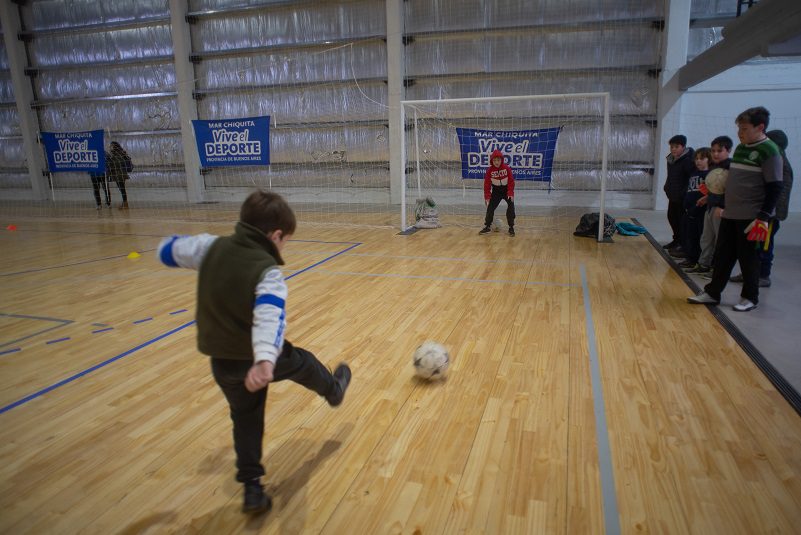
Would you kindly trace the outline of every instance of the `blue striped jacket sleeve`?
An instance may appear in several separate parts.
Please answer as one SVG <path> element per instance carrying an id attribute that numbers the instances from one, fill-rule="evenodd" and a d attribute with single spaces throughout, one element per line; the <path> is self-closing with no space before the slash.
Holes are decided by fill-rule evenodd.
<path id="1" fill-rule="evenodd" d="M 174 236 L 163 239 L 159 245 L 157 251 L 157 255 L 160 261 L 165 265 L 171 267 L 182 267 L 197 270 L 200 266 L 211 245 L 218 237 L 208 234 L 201 234 L 193 236 Z"/>
<path id="2" fill-rule="evenodd" d="M 253 315 L 252 338 L 254 361 L 258 362 L 268 360 L 275 363 L 283 348 L 286 325 L 286 302 L 288 291 L 286 283 L 280 270 L 277 266 L 265 271 L 258 285 L 257 284 Z"/>

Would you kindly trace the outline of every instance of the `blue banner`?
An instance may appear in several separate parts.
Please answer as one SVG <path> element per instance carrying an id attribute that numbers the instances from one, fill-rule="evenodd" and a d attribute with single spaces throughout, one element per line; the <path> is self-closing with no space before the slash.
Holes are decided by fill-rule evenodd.
<path id="1" fill-rule="evenodd" d="M 484 179 L 485 173 L 490 164 L 490 154 L 497 149 L 503 151 L 505 163 L 511 167 L 516 181 L 525 180 L 550 182 L 553 162 L 558 136 L 562 127 L 531 130 L 506 131 L 456 128 L 460 146 L 463 179 Z"/>
<path id="2" fill-rule="evenodd" d="M 206 167 L 232 166 L 245 165 L 269 165 L 269 134 L 270 116 L 255 117 L 220 120 L 192 120 L 201 166 Z"/>
<path id="3" fill-rule="evenodd" d="M 57 133 L 49 132 L 41 132 L 41 139 L 45 149 L 48 165 L 48 171 L 53 172 L 67 172 L 84 171 L 101 174 L 105 172 L 104 130 L 92 130 L 94 131 Z"/>

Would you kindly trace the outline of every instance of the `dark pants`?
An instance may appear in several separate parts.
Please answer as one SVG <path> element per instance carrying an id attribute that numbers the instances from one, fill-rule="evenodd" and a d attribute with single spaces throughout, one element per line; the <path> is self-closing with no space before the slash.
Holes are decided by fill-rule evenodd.
<path id="1" fill-rule="evenodd" d="M 106 204 L 110 206 L 110 197 L 106 182 L 106 176 L 91 176 L 92 185 L 93 189 L 94 197 L 98 206 L 102 206 L 101 205 L 100 187 L 102 187 L 104 194 Z"/>
<path id="2" fill-rule="evenodd" d="M 515 214 L 514 202 L 511 198 L 507 196 L 507 186 L 498 186 L 492 185 L 491 196 L 487 208 L 485 218 L 485 226 L 489 227 L 493 221 L 495 209 L 499 206 L 501 200 L 505 200 L 507 204 L 506 216 L 508 224 L 510 228 L 514 226 Z"/>
<path id="3" fill-rule="evenodd" d="M 760 278 L 769 278 L 771 274 L 774 255 L 774 250 L 775 236 L 778 231 L 780 226 L 780 222 L 777 218 L 772 221 L 772 227 L 771 234 L 767 250 L 763 250 L 760 254 L 760 261 L 761 265 L 760 270 Z"/>
<path id="4" fill-rule="evenodd" d="M 243 482 L 263 476 L 265 472 L 261 463 L 264 428 L 264 416 L 267 393 L 267 387 L 255 392 L 248 391 L 243 383 L 248 371 L 253 366 L 253 361 L 211 358 L 211 367 L 214 378 L 225 396 L 230 408 L 230 417 L 233 423 L 233 438 L 237 470 L 236 481 Z M 334 386 L 333 374 L 310 352 L 285 342 L 283 351 L 276 362 L 273 382 L 291 380 L 322 396 L 328 394 Z"/>
<path id="5" fill-rule="evenodd" d="M 127 194 L 125 184 L 125 180 L 122 178 L 115 178 L 114 181 L 115 181 L 120 192 L 122 197 L 122 202 L 126 203 L 127 201 Z"/>
<path id="6" fill-rule="evenodd" d="M 690 262 L 697 263 L 701 253 L 701 248 L 700 243 L 704 225 L 704 217 L 705 209 L 692 208 L 685 211 L 682 221 L 682 229 L 681 233 L 682 239 L 681 245 L 686 255 L 686 260 Z"/>
<path id="7" fill-rule="evenodd" d="M 672 240 L 680 244 L 682 239 L 681 226 L 682 228 L 682 219 L 685 212 L 683 205 L 683 200 L 675 201 L 669 200 L 668 203 L 667 214 L 667 218 L 672 231 Z"/>
<path id="8" fill-rule="evenodd" d="M 719 300 L 722 293 L 728 282 L 735 264 L 739 261 L 743 277 L 743 283 L 741 297 L 757 304 L 759 296 L 759 290 L 760 256 L 758 247 L 761 243 L 747 240 L 744 230 L 753 220 L 734 220 L 725 218 L 721 220 L 714 256 L 714 270 L 711 282 L 705 286 L 704 291 L 713 298 Z"/>

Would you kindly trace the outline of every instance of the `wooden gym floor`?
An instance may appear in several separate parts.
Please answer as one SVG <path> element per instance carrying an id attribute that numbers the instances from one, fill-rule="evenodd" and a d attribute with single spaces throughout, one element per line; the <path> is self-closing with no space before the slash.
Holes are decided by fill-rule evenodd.
<path id="1" fill-rule="evenodd" d="M 395 229 L 302 225 L 284 253 L 290 294 L 288 339 L 315 352 L 328 365 L 347 359 L 355 374 L 343 407 L 331 410 L 323 400 L 291 383 L 272 384 L 268 400 L 264 462 L 275 509 L 265 516 L 248 517 L 241 514 L 241 487 L 235 482 L 228 410 L 210 375 L 207 359 L 194 349 L 195 272 L 162 268 L 153 254 L 161 235 L 198 232 L 229 233 L 232 221 L 208 223 L 123 219 L 16 219 L 17 230 L 0 233 L 0 533 L 12 533 L 444 533 L 794 533 L 801 524 L 801 419 L 703 306 L 686 305 L 687 288 L 645 237 L 617 237 L 613 245 L 521 225 L 517 236 L 476 234 L 477 228 L 447 227 L 400 237 Z M 413 379 L 410 354 L 426 338 L 448 345 L 453 361 L 447 382 L 429 384 Z"/>

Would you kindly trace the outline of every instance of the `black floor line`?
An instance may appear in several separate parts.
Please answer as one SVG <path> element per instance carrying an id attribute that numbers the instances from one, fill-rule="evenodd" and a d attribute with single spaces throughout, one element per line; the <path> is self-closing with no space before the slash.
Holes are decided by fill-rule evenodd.
<path id="1" fill-rule="evenodd" d="M 705 305 L 722 326 L 732 337 L 787 401 L 800 417 L 801 415 L 801 396 L 795 389 L 752 343 L 717 305 Z M 673 268 L 692 291 L 697 294 L 702 290 L 688 274 L 684 272 L 672 258 L 653 237 L 647 230 L 644 235 L 653 246 Z M 630 218 L 637 225 L 641 225 L 635 218 Z"/>

